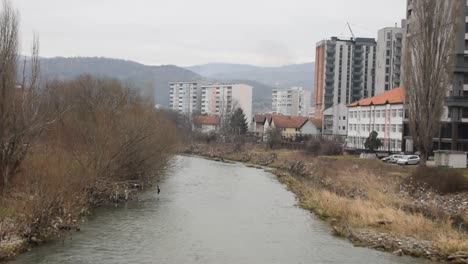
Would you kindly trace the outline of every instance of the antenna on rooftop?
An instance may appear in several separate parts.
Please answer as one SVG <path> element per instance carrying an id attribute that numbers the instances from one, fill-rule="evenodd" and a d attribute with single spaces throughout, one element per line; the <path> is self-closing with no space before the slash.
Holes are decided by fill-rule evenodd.
<path id="1" fill-rule="evenodd" d="M 347 25 L 350 31 L 354 41 L 355 37 L 355 36 L 349 23 L 348 21 L 347 24 Z"/>

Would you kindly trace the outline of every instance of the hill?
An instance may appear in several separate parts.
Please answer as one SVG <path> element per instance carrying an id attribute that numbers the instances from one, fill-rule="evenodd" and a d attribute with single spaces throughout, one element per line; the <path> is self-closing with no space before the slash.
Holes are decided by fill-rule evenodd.
<path id="1" fill-rule="evenodd" d="M 281 88 L 287 88 L 295 86 L 303 87 L 308 90 L 313 91 L 315 68 L 315 64 L 313 63 L 296 64 L 277 67 L 263 67 L 241 64 L 213 63 L 188 67 L 185 68 L 205 77 L 213 79 L 228 80 L 249 80 L 264 84 L 272 87 Z"/>
<path id="2" fill-rule="evenodd" d="M 201 79 L 201 76 L 188 70 L 173 65 L 153 66 L 149 66 L 134 62 L 125 60 L 93 57 L 83 57 L 69 58 L 58 57 L 54 58 L 41 58 L 41 74 L 43 79 L 48 80 L 54 79 L 65 80 L 73 79 L 83 74 L 87 74 L 118 79 L 133 86 L 147 96 L 154 96 L 156 103 L 167 106 L 169 101 L 169 95 L 168 82 L 175 81 L 189 81 Z"/>

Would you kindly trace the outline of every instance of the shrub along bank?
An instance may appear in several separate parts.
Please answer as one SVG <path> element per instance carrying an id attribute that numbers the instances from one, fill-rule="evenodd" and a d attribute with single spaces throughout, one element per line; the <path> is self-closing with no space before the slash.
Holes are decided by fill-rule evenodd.
<path id="1" fill-rule="evenodd" d="M 361 160 L 352 156 L 316 156 L 302 151 L 280 150 L 266 150 L 265 146 L 255 145 L 246 145 L 240 152 L 234 146 L 217 144 L 195 144 L 185 150 L 186 153 L 200 155 L 223 160 L 231 160 L 272 167 L 280 180 L 297 196 L 300 206 L 313 212 L 332 226 L 335 234 L 346 237 L 358 245 L 389 251 L 399 255 L 421 256 L 436 260 L 468 261 L 468 189 L 460 187 L 453 189 L 452 185 L 467 184 L 468 176 L 459 172 L 450 170 L 450 177 L 438 177 L 434 184 L 421 174 L 421 170 L 415 171 L 415 167 L 403 167 L 370 160 Z M 436 169 L 424 169 L 433 175 L 441 173 Z M 437 186 L 444 186 L 444 193 L 433 187 Z"/>
<path id="2" fill-rule="evenodd" d="M 155 183 L 169 164 L 176 141 L 176 131 L 174 125 L 166 119 L 165 114 L 157 111 L 135 93 L 117 81 L 105 79 L 98 79 L 88 76 L 83 76 L 76 80 L 68 82 L 55 82 L 48 85 L 49 94 L 40 110 L 50 116 L 46 120 L 52 120 L 38 137 L 28 142 L 29 150 L 17 173 L 12 177 L 8 186 L 3 186 L 6 191 L 0 197 L 0 261 L 13 257 L 31 244 L 36 244 L 61 234 L 63 230 L 79 229 L 78 224 L 84 216 L 88 214 L 91 207 L 105 203 L 130 199 L 135 192 Z"/>

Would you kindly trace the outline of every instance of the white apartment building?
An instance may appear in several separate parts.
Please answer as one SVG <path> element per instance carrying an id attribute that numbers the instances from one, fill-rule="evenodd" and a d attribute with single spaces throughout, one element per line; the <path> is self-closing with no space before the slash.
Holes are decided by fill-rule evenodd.
<path id="1" fill-rule="evenodd" d="M 179 113 L 189 115 L 195 113 L 200 113 L 201 103 L 199 99 L 201 96 L 201 82 L 169 82 L 170 92 L 170 100 L 169 105 L 170 109 Z"/>
<path id="2" fill-rule="evenodd" d="M 365 150 L 364 144 L 371 132 L 376 131 L 379 137 L 384 145 L 378 150 L 396 153 L 404 151 L 402 142 L 403 136 L 404 104 L 403 106 L 404 95 L 403 88 L 397 88 L 370 98 L 364 99 L 348 105 L 348 133 L 346 147 L 350 149 Z"/>
<path id="3" fill-rule="evenodd" d="M 348 110 L 346 105 L 341 103 L 333 106 L 327 109 L 323 113 L 323 120 L 322 135 L 333 135 L 342 136 L 346 137 L 348 129 Z"/>
<path id="4" fill-rule="evenodd" d="M 253 87 L 243 84 L 212 84 L 208 85 L 203 85 L 201 89 L 201 114 L 205 115 L 222 116 L 231 112 L 239 107 L 244 111 L 249 127 L 251 126 L 250 120 L 252 120 L 252 97 Z"/>
<path id="5" fill-rule="evenodd" d="M 404 41 L 406 22 L 404 19 L 402 22 L 402 27 L 390 27 L 384 28 L 378 31 L 376 69 L 376 91 L 386 91 L 401 86 L 401 81 L 402 49 Z"/>
<path id="6" fill-rule="evenodd" d="M 273 89 L 272 94 L 272 110 L 274 114 L 280 114 L 290 116 L 307 116 L 310 108 L 311 102 L 311 92 L 305 90 L 301 87 L 293 87 L 288 89 Z"/>

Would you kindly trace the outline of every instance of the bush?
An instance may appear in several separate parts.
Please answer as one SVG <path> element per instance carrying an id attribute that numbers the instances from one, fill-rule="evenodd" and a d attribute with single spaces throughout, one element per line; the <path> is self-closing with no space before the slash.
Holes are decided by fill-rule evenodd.
<path id="1" fill-rule="evenodd" d="M 306 151 L 308 154 L 329 156 L 342 155 L 343 153 L 343 141 L 340 137 L 332 136 L 334 137 L 318 136 L 316 137 L 312 137 L 308 142 L 306 147 Z"/>
<path id="2" fill-rule="evenodd" d="M 54 123 L 50 124 L 37 141 L 31 143 L 31 148 L 12 184 L 12 188 L 5 200 L 9 207 L 14 208 L 17 216 L 18 233 L 27 239 L 34 237 L 43 238 L 76 225 L 82 214 L 86 214 L 91 206 L 113 201 L 123 200 L 130 197 L 136 186 L 145 186 L 155 182 L 170 163 L 177 138 L 174 123 L 168 120 L 164 113 L 158 111 L 151 105 L 117 81 L 105 79 L 96 79 L 89 76 L 84 76 L 74 81 L 66 82 L 56 82 L 49 85 L 54 95 L 47 105 L 51 108 L 64 109 Z"/>
<path id="3" fill-rule="evenodd" d="M 419 188 L 428 188 L 442 194 L 456 193 L 457 192 L 468 191 L 468 180 L 465 176 L 458 172 L 452 169 L 433 168 L 424 166 L 419 166 L 412 174 L 411 176 L 406 179 L 404 183 L 415 190 Z"/>

